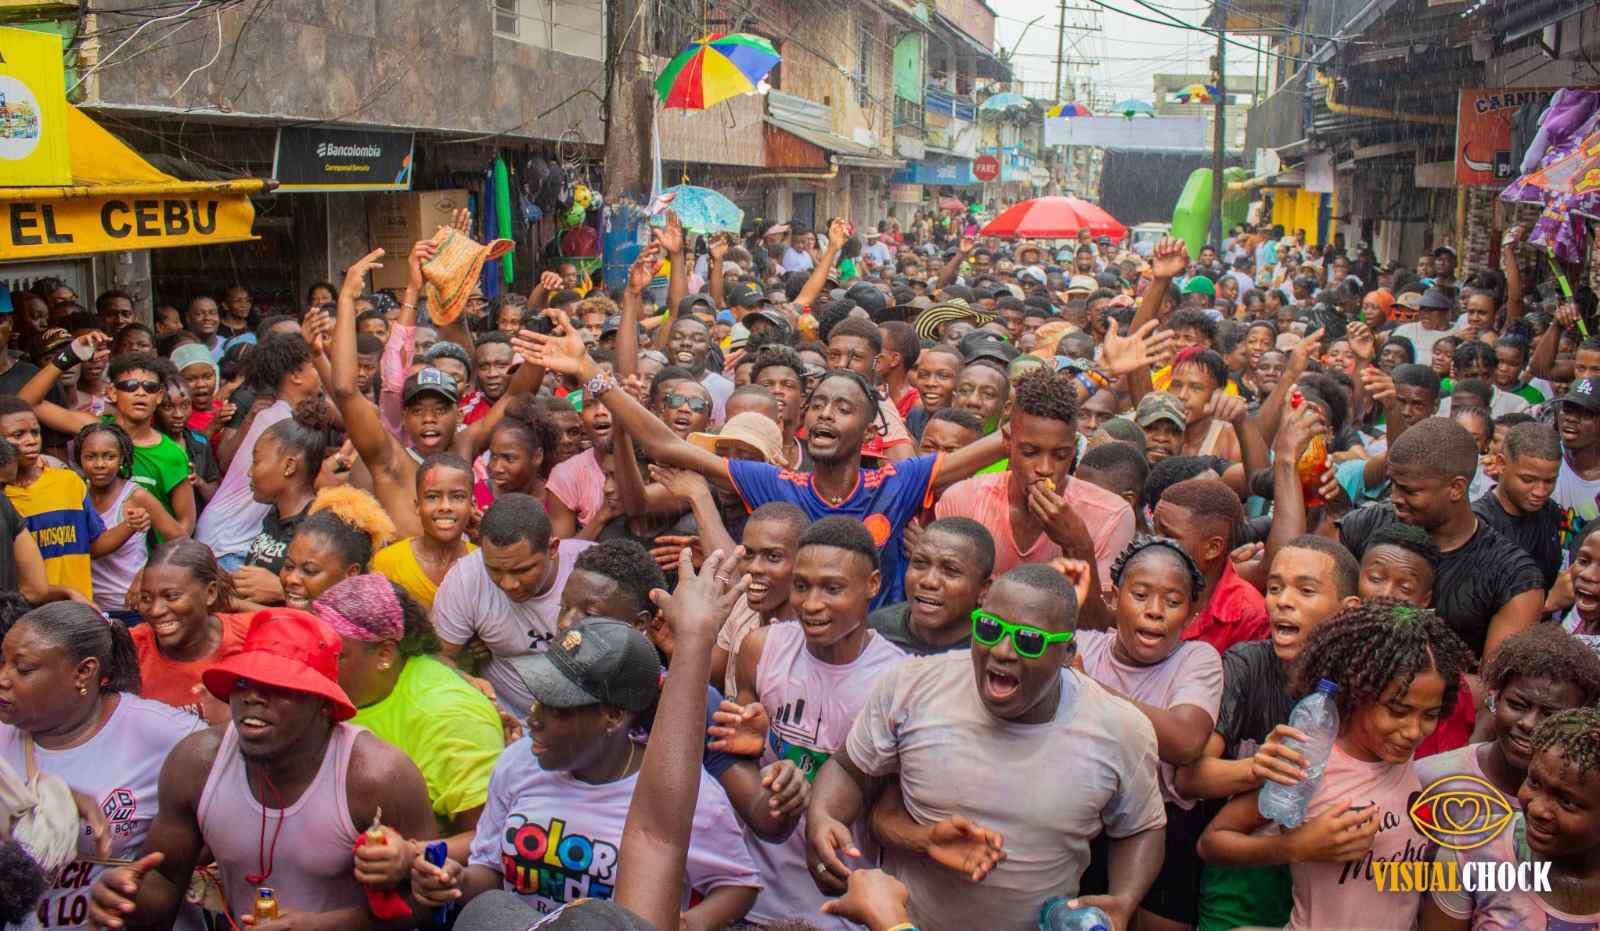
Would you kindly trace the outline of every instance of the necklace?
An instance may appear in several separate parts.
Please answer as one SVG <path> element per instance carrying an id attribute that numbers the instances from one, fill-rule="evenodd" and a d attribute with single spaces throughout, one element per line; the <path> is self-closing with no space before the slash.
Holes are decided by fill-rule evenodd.
<path id="1" fill-rule="evenodd" d="M 607 781 L 614 782 L 626 777 L 632 768 L 635 753 L 639 745 L 629 737 L 629 754 L 621 771 L 616 777 Z"/>

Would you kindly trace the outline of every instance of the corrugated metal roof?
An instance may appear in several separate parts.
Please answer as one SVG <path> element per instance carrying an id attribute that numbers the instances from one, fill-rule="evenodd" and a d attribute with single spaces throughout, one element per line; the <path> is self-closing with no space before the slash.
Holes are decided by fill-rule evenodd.
<path id="1" fill-rule="evenodd" d="M 896 159 L 837 135 L 769 115 L 764 119 L 768 124 L 838 156 L 834 160 L 837 164 L 856 167 L 897 168 L 904 164 L 904 160 Z"/>

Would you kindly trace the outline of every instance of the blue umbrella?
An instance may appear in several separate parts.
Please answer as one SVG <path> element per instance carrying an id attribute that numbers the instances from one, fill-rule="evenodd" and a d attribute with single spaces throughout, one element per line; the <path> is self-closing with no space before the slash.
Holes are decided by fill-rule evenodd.
<path id="1" fill-rule="evenodd" d="M 738 233 L 742 228 L 744 212 L 721 193 L 702 187 L 687 185 L 679 185 L 664 189 L 658 197 L 658 201 L 672 196 L 668 207 L 675 211 L 685 230 L 703 233 L 726 231 Z M 658 213 L 653 223 L 660 226 L 665 222 L 663 214 Z"/>
<path id="2" fill-rule="evenodd" d="M 1112 112 L 1119 113 L 1130 119 L 1136 115 L 1154 116 L 1154 110 L 1151 104 L 1141 100 L 1131 98 L 1120 101 L 1113 105 Z"/>
<path id="3" fill-rule="evenodd" d="M 979 107 L 980 111 L 1001 111 L 1014 108 L 1026 108 L 1032 105 L 1029 99 L 1018 93 L 1004 92 L 989 97 Z"/>

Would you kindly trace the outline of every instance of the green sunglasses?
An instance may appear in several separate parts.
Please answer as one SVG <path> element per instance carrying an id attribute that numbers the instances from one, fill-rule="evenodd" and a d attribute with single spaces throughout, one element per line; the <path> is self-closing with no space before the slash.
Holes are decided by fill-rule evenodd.
<path id="1" fill-rule="evenodd" d="M 1031 626 L 1012 623 L 978 608 L 972 612 L 973 640 L 987 647 L 996 646 L 1007 634 L 1011 635 L 1013 645 L 1018 655 L 1031 659 L 1040 658 L 1052 644 L 1070 642 L 1074 635 L 1073 631 L 1050 633 Z"/>

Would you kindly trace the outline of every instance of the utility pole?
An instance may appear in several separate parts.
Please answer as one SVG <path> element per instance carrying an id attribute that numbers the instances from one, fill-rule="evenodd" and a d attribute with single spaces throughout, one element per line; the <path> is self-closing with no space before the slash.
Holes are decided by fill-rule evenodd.
<path id="1" fill-rule="evenodd" d="M 1065 45 L 1067 0 L 1059 0 L 1058 39 L 1058 45 L 1055 63 L 1055 79 L 1053 87 L 1053 93 L 1056 100 L 1061 100 L 1063 66 L 1065 57 Z"/>
<path id="2" fill-rule="evenodd" d="M 613 221 L 629 226 L 642 220 L 651 191 L 653 93 L 647 53 L 652 27 L 649 16 L 650 4 L 644 0 L 612 0 L 608 5 L 606 71 L 612 77 L 606 102 L 603 181 L 608 211 L 613 213 Z M 626 280 L 627 267 L 637 255 L 638 248 L 607 251 L 605 274 L 608 285 L 619 286 Z"/>
<path id="3" fill-rule="evenodd" d="M 1226 104 L 1225 67 L 1225 46 L 1223 24 L 1219 22 L 1217 34 L 1216 69 L 1216 93 L 1214 103 L 1214 133 L 1211 243 L 1215 245 L 1220 253 L 1224 235 L 1222 213 L 1222 206 L 1225 184 L 1223 176 L 1225 155 L 1225 108 Z"/>

